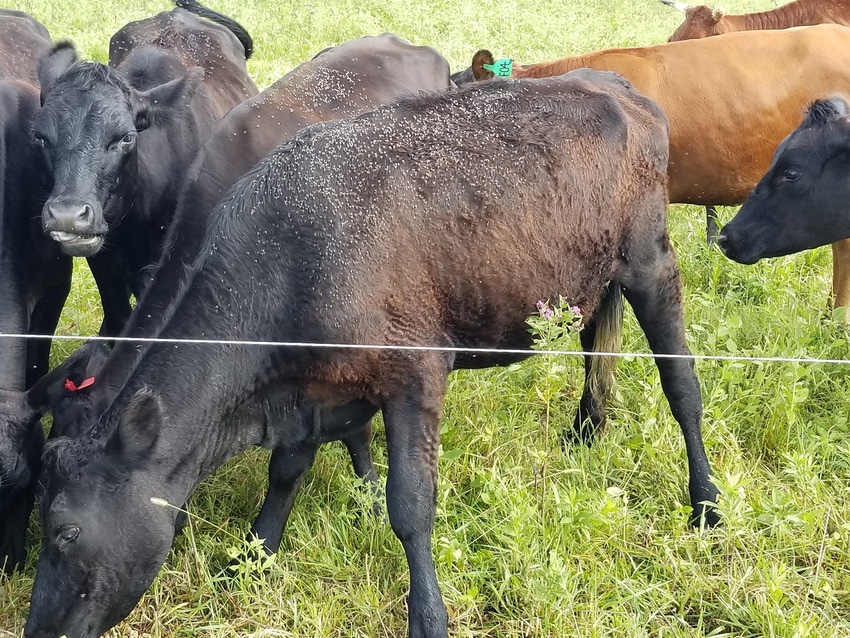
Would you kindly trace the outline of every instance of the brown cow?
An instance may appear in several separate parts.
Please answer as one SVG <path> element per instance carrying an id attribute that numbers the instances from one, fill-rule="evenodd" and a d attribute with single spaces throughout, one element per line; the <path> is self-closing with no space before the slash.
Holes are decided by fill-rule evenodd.
<path id="1" fill-rule="evenodd" d="M 685 13 L 685 21 L 672 33 L 669 42 L 702 38 L 739 31 L 784 29 L 801 26 L 809 26 L 826 23 L 850 25 L 850 0 L 797 0 L 768 11 L 737 15 L 725 15 L 722 10 L 702 5 L 694 6 L 670 0 L 659 0 L 664 4 Z"/>
<path id="2" fill-rule="evenodd" d="M 670 124 L 669 202 L 705 205 L 737 205 L 743 202 L 768 168 L 776 145 L 800 123 L 810 102 L 845 91 L 850 84 L 850 30 L 840 26 L 827 24 L 779 31 L 746 31 L 713 38 L 668 43 L 645 47 L 612 49 L 526 66 L 513 64 L 512 78 L 544 77 L 559 75 L 580 67 L 617 72 L 630 80 L 637 90 L 654 99 L 666 113 Z M 850 306 L 850 241 L 833 244 L 834 268 L 833 290 L 836 307 Z M 475 54 L 471 71 L 475 79 L 493 78 L 493 73 L 482 66 L 494 63 L 491 53 L 482 50 Z M 708 218 L 708 233 L 717 233 L 716 222 Z"/>

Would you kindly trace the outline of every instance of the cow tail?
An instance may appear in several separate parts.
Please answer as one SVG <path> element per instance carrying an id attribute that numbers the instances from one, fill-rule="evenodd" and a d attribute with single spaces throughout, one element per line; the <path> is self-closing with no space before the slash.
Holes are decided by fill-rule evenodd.
<path id="1" fill-rule="evenodd" d="M 620 284 L 612 281 L 597 313 L 593 319 L 596 328 L 593 344 L 593 352 L 604 353 L 613 353 L 620 352 L 622 341 L 623 315 L 623 296 Z M 614 372 L 617 361 L 617 356 L 591 356 L 590 369 L 587 379 L 588 389 L 596 404 L 603 407 L 613 394 L 615 385 L 614 380 Z"/>

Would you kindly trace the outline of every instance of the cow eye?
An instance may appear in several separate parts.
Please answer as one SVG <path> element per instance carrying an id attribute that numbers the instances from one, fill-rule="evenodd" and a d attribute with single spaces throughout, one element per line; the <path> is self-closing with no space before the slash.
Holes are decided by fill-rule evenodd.
<path id="1" fill-rule="evenodd" d="M 33 143 L 37 146 L 41 148 L 50 148 L 50 143 L 44 135 L 38 132 L 33 132 L 32 139 L 33 137 Z"/>
<path id="2" fill-rule="evenodd" d="M 137 134 L 134 132 L 129 132 L 119 139 L 113 142 L 110 146 L 112 149 L 121 151 L 125 152 L 131 149 L 135 143 Z"/>
<path id="3" fill-rule="evenodd" d="M 58 541 L 61 543 L 68 543 L 76 540 L 79 535 L 80 531 L 78 527 L 69 525 L 64 527 L 59 530 L 58 537 Z"/>
<path id="4" fill-rule="evenodd" d="M 783 175 L 784 180 L 790 182 L 797 181 L 801 176 L 800 172 L 795 169 L 786 169 Z"/>

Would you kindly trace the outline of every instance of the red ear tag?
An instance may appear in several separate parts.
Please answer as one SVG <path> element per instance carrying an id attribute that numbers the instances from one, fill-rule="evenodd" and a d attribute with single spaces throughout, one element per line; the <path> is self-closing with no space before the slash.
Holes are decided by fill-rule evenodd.
<path id="1" fill-rule="evenodd" d="M 81 390 L 94 384 L 96 378 L 92 377 L 85 379 L 78 387 L 71 379 L 67 379 L 64 384 L 64 386 L 68 391 L 75 392 Z"/>

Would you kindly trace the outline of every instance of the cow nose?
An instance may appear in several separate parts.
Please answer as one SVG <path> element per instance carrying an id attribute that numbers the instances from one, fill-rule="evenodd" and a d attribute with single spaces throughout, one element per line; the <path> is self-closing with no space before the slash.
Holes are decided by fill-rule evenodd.
<path id="1" fill-rule="evenodd" d="M 48 202 L 44 208 L 43 223 L 45 231 L 64 231 L 69 232 L 90 230 L 94 222 L 94 211 L 92 206 L 86 203 L 70 203 Z"/>
<path id="2" fill-rule="evenodd" d="M 717 242 L 718 246 L 723 254 L 726 256 L 729 245 L 729 238 L 724 229 L 720 231 L 720 232 L 717 238 Z"/>

